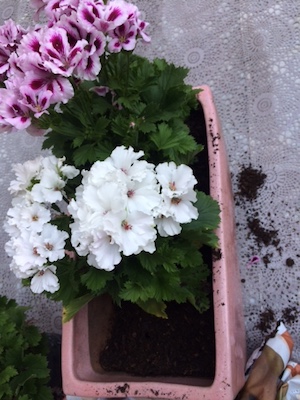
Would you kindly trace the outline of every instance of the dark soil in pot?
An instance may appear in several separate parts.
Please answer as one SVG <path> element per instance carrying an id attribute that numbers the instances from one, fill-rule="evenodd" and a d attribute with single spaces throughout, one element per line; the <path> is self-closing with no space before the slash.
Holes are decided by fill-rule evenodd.
<path id="1" fill-rule="evenodd" d="M 53 397 L 53 400 L 64 400 L 65 396 L 62 389 L 61 363 L 61 335 L 57 334 L 50 333 L 46 334 L 48 345 L 48 354 L 47 358 L 48 362 L 48 367 L 50 370 L 50 380 L 49 385 L 51 389 Z"/>
<path id="2" fill-rule="evenodd" d="M 140 376 L 183 376 L 213 378 L 215 373 L 215 344 L 213 306 L 206 312 L 201 314 L 190 304 L 184 304 L 170 303 L 166 311 L 169 319 L 158 318 L 146 313 L 137 306 L 124 301 L 121 308 L 115 306 L 115 317 L 110 338 L 104 350 L 100 355 L 100 364 L 107 371 L 121 371 Z M 197 161 L 193 167 L 198 183 L 197 189 L 209 194 L 209 181 L 208 158 L 206 142 L 206 129 L 203 111 L 200 105 L 198 110 L 192 112 L 187 122 L 192 134 L 198 142 L 204 145 L 204 149 L 199 155 Z M 211 251 L 206 249 L 204 256 L 206 262 L 211 268 Z M 212 282 L 210 277 L 207 283 L 207 289 L 210 294 L 212 306 Z"/>

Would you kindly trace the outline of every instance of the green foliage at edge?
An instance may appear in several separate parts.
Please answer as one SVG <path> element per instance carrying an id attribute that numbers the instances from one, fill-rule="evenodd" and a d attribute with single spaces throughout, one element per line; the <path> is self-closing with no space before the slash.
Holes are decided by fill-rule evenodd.
<path id="1" fill-rule="evenodd" d="M 27 323 L 25 313 L 28 308 L 19 306 L 14 300 L 8 300 L 5 296 L 0 296 L 0 324 L 1 328 L 0 337 L 0 400 L 49 400 L 53 399 L 50 388 L 47 385 L 50 377 L 46 359 L 47 349 L 45 339 L 41 334 L 36 327 Z"/>

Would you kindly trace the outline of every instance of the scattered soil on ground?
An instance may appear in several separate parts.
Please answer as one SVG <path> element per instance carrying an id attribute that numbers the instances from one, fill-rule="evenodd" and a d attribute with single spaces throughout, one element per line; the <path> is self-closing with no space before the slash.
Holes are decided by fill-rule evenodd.
<path id="1" fill-rule="evenodd" d="M 282 315 L 282 319 L 284 323 L 289 324 L 294 323 L 298 318 L 298 311 L 297 307 L 293 306 L 295 307 L 288 307 L 284 309 L 283 308 Z"/>
<path id="2" fill-rule="evenodd" d="M 260 247 L 263 245 L 266 246 L 272 245 L 276 247 L 278 247 L 280 241 L 278 238 L 278 231 L 276 230 L 268 229 L 264 227 L 261 224 L 261 220 L 260 222 L 259 218 L 248 218 L 247 223 L 251 233 L 252 234 L 256 237 L 257 242 Z"/>
<path id="3" fill-rule="evenodd" d="M 238 176 L 238 192 L 235 194 L 240 197 L 247 200 L 252 201 L 256 199 L 259 191 L 263 185 L 267 176 L 259 169 L 255 169 L 250 165 L 248 166 L 243 166 L 241 171 Z"/>
<path id="4" fill-rule="evenodd" d="M 261 332 L 265 334 L 266 333 L 270 331 L 270 329 L 274 329 L 274 325 L 277 323 L 274 311 L 272 309 L 268 308 L 260 314 L 260 319 L 256 326 Z"/>
<path id="5" fill-rule="evenodd" d="M 285 325 L 289 325 L 297 321 L 298 317 L 298 312 L 297 307 L 293 306 L 294 307 L 287 307 L 283 309 L 280 316 L 276 317 L 275 312 L 270 308 L 268 308 L 260 314 L 260 318 L 258 324 L 257 322 L 256 328 L 260 330 L 262 334 L 266 335 L 266 334 L 270 335 L 265 338 L 273 336 L 276 331 L 277 325 L 281 320 Z"/>

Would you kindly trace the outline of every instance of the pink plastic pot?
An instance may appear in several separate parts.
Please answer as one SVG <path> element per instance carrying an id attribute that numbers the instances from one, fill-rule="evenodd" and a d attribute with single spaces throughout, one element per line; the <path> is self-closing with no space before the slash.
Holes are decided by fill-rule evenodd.
<path id="1" fill-rule="evenodd" d="M 62 361 L 63 386 L 65 394 L 86 397 L 124 398 L 124 397 L 184 400 L 233 400 L 244 383 L 244 368 L 246 360 L 244 322 L 243 317 L 241 288 L 235 241 L 235 223 L 232 190 L 224 139 L 221 132 L 221 128 L 210 89 L 206 86 L 202 86 L 203 91 L 199 93 L 198 98 L 202 105 L 206 122 L 210 170 L 210 193 L 219 202 L 221 209 L 221 224 L 217 232 L 222 256 L 221 259 L 213 262 L 213 297 L 215 324 L 216 362 L 215 376 L 213 380 L 197 378 L 176 378 L 172 377 L 152 378 L 136 378 L 123 373 L 108 373 L 102 370 L 98 362 L 99 351 L 104 346 L 108 330 L 107 323 L 111 310 L 110 299 L 104 296 L 94 300 L 86 306 L 69 322 L 63 325 L 62 348 Z M 104 338 L 99 338 L 99 326 Z"/>

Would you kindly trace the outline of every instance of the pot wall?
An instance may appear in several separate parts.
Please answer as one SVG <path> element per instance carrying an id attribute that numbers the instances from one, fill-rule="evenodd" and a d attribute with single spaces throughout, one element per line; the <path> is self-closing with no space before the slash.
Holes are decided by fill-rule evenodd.
<path id="1" fill-rule="evenodd" d="M 126 397 L 183 400 L 233 400 L 244 383 L 244 368 L 246 360 L 245 332 L 243 315 L 241 287 L 235 240 L 235 230 L 234 207 L 230 176 L 224 139 L 211 92 L 208 86 L 201 86 L 202 90 L 198 96 L 204 110 L 208 140 L 208 149 L 210 169 L 210 194 L 219 202 L 221 209 L 221 223 L 217 233 L 222 254 L 221 259 L 213 262 L 213 299 L 215 320 L 216 362 L 215 376 L 213 380 L 205 380 L 197 378 L 176 378 L 172 377 L 156 378 L 136 378 L 123 373 L 108 373 L 102 370 L 97 360 L 100 351 L 106 340 L 99 340 L 99 324 L 104 328 L 109 320 L 112 310 L 109 298 L 105 296 L 94 300 L 81 310 L 70 322 L 63 324 L 62 341 L 62 361 L 63 389 L 66 394 L 85 397 L 91 397 L 122 398 Z"/>

